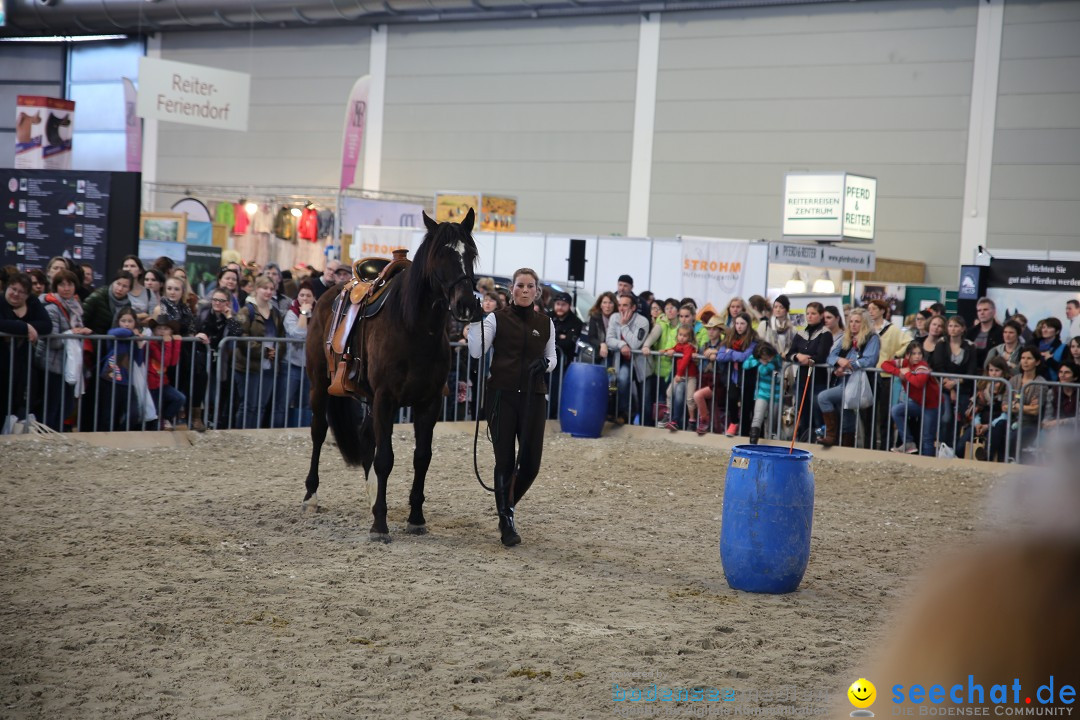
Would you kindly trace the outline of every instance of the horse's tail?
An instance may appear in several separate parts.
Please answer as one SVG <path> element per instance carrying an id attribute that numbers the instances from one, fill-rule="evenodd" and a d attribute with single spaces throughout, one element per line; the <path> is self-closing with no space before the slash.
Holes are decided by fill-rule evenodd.
<path id="1" fill-rule="evenodd" d="M 362 433 L 362 423 L 368 421 L 362 414 L 362 404 L 354 398 L 329 395 L 327 399 L 326 415 L 328 424 L 332 431 L 342 457 L 348 466 L 362 466 L 364 461 L 364 443 Z"/>

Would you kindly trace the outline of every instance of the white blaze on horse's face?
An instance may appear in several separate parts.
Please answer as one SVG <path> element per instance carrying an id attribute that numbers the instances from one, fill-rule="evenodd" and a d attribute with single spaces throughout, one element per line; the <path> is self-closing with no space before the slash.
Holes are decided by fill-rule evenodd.
<path id="1" fill-rule="evenodd" d="M 458 240 L 452 248 L 458 253 L 463 273 L 468 274 L 468 270 L 466 266 L 466 261 L 465 257 L 466 251 L 466 247 L 462 241 Z"/>

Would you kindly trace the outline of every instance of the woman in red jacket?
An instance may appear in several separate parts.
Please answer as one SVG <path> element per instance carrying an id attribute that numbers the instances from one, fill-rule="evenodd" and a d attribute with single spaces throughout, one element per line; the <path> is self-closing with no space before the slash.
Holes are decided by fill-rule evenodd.
<path id="1" fill-rule="evenodd" d="M 180 356 L 181 347 L 179 322 L 163 315 L 156 318 L 148 318 L 147 325 L 152 329 L 154 336 L 162 339 L 148 342 L 148 361 L 147 384 L 151 394 L 158 407 L 162 430 L 172 430 L 175 417 L 186 403 L 186 396 L 181 392 L 169 384 L 167 369 L 176 366 Z"/>
<path id="2" fill-rule="evenodd" d="M 882 363 L 882 371 L 899 377 L 907 395 L 906 399 L 891 407 L 891 416 L 899 434 L 899 444 L 892 451 L 914 454 L 920 450 L 910 439 L 910 422 L 921 421 L 921 454 L 931 456 L 935 455 L 934 438 L 938 423 L 938 410 L 941 399 L 939 383 L 931 374 L 931 368 L 924 360 L 922 341 L 913 341 L 908 345 L 903 359 L 898 361 L 888 359 Z"/>

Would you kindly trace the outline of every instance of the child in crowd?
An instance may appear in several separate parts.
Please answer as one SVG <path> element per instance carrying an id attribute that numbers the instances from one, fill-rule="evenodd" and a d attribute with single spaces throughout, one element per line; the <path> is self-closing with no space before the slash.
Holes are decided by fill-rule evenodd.
<path id="1" fill-rule="evenodd" d="M 145 358 L 145 340 L 134 340 L 139 336 L 136 312 L 130 305 L 119 310 L 114 320 L 114 326 L 108 333 L 114 340 L 106 345 L 106 351 L 100 365 L 98 401 L 98 431 L 111 431 L 119 429 L 130 429 L 157 418 L 156 410 L 148 393 Z"/>
<path id="2" fill-rule="evenodd" d="M 1013 371 L 1005 356 L 999 355 L 988 359 L 985 372 L 990 379 L 978 381 L 976 394 L 972 401 L 971 413 L 971 423 L 958 440 L 956 452 L 957 457 L 966 457 L 965 450 L 968 443 L 978 440 L 978 444 L 983 445 L 982 457 L 975 456 L 975 459 L 1003 462 L 1005 457 L 1005 449 L 1004 434 L 999 434 L 1003 441 L 987 444 L 991 429 L 996 425 L 1006 423 L 1008 419 L 1003 407 L 1007 398 L 1009 386 L 1005 381 Z"/>
<path id="3" fill-rule="evenodd" d="M 173 421 L 186 402 L 186 396 L 170 384 L 167 372 L 168 368 L 176 366 L 179 360 L 181 342 L 178 337 L 180 330 L 179 322 L 161 316 L 147 320 L 155 336 L 163 339 L 159 341 L 149 341 L 148 386 L 155 403 L 160 403 L 159 412 L 161 419 L 161 430 L 173 430 Z"/>
<path id="4" fill-rule="evenodd" d="M 725 385 L 727 427 L 724 435 L 730 437 L 735 436 L 741 420 L 744 428 L 753 422 L 748 415 L 752 397 L 756 391 L 756 373 L 752 371 L 741 371 L 743 362 L 751 356 L 758 342 L 758 336 L 752 325 L 751 316 L 744 311 L 736 317 L 724 342 L 724 346 L 716 355 L 717 363 L 729 363 L 720 370 L 719 378 Z"/>
<path id="5" fill-rule="evenodd" d="M 703 366 L 701 374 L 698 380 L 698 390 L 694 393 L 693 398 L 697 411 L 697 434 L 702 436 L 708 433 L 711 427 L 710 406 L 714 404 L 714 385 L 716 384 L 717 356 L 723 348 L 724 336 L 724 320 L 718 315 L 714 314 L 705 324 L 708 340 L 698 349 L 703 359 Z M 718 427 L 724 428 L 723 419 Z"/>
<path id="6" fill-rule="evenodd" d="M 899 378 L 908 397 L 892 407 L 891 416 L 899 435 L 899 444 L 891 451 L 912 454 L 920 453 L 920 448 L 910 441 L 909 425 L 913 422 L 921 422 L 921 455 L 931 456 L 935 454 L 934 439 L 938 418 L 938 410 L 941 400 L 941 393 L 938 382 L 931 374 L 931 369 L 924 359 L 922 341 L 909 342 L 903 359 L 898 362 L 887 358 L 880 369 Z"/>
<path id="7" fill-rule="evenodd" d="M 667 390 L 667 406 L 672 409 L 672 414 L 665 426 L 669 430 L 674 432 L 679 429 L 679 418 L 675 416 L 675 408 L 687 406 L 688 426 L 692 426 L 696 423 L 695 412 L 697 406 L 693 403 L 686 403 L 686 399 L 694 397 L 698 375 L 698 368 L 694 356 L 696 349 L 693 327 L 685 324 L 678 328 L 675 345 L 671 348 L 662 351 L 663 354 L 670 355 L 681 354 L 680 358 L 676 359 L 673 380 Z"/>
<path id="8" fill-rule="evenodd" d="M 748 372 L 757 368 L 757 383 L 754 407 L 750 431 L 750 444 L 758 444 L 759 439 L 765 436 L 764 430 L 771 405 L 780 403 L 783 381 L 781 373 L 781 365 L 777 349 L 772 344 L 762 341 L 757 344 L 751 356 L 743 362 L 743 369 Z"/>

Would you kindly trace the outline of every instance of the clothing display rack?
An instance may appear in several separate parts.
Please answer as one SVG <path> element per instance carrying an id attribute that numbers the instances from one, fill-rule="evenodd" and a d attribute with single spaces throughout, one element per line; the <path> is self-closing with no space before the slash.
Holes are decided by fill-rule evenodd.
<path id="1" fill-rule="evenodd" d="M 201 200 L 214 212 L 214 206 L 221 203 L 253 202 L 276 213 L 285 208 L 328 210 L 333 213 L 332 223 L 333 229 L 329 236 L 318 235 L 317 248 L 295 240 L 295 235 L 283 239 L 277 232 L 277 223 L 267 238 L 256 237 L 253 245 L 247 236 L 229 232 L 229 248 L 239 250 L 244 260 L 252 260 L 261 265 L 271 260 L 286 268 L 298 263 L 321 267 L 328 255 L 340 256 L 341 237 L 340 210 L 343 198 L 359 198 L 376 201 L 408 203 L 422 205 L 429 213 L 433 212 L 433 197 L 429 196 L 351 188 L 343 190 L 330 186 L 212 184 L 198 183 L 166 183 L 144 182 L 143 187 L 143 207 L 145 211 L 158 212 L 168 211 L 178 200 L 191 197 Z M 274 241 L 280 238 L 289 246 Z"/>
<path id="2" fill-rule="evenodd" d="M 219 201 L 234 200 L 242 196 L 255 202 L 264 201 L 269 202 L 311 200 L 332 207 L 336 212 L 341 197 L 353 197 L 373 200 L 421 204 L 430 213 L 433 209 L 433 196 L 350 188 L 343 190 L 329 186 L 213 185 L 198 183 L 165 183 L 143 182 L 143 207 L 151 211 L 166 211 L 178 198 L 189 197 Z M 164 195 L 171 196 L 167 203 L 158 203 L 159 197 Z"/>
<path id="3" fill-rule="evenodd" d="M 328 256 L 336 255 L 337 237 L 335 230 L 339 196 L 336 188 L 323 186 L 281 185 L 246 185 L 187 183 L 147 183 L 143 187 L 144 207 L 151 211 L 165 212 L 182 198 L 195 198 L 207 205 L 215 223 L 224 224 L 228 231 L 227 249 L 238 251 L 242 261 L 260 266 L 273 262 L 286 269 L 298 265 L 309 265 L 316 268 L 323 267 Z M 258 208 L 253 212 L 245 209 L 252 203 Z"/>

